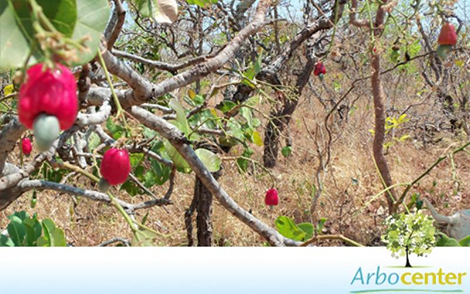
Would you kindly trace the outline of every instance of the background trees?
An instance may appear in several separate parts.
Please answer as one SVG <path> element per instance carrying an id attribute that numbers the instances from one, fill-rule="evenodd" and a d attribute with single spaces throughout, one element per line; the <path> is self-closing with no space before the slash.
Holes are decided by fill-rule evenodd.
<path id="1" fill-rule="evenodd" d="M 197 245 L 258 245 L 266 241 L 272 245 L 300 245 L 300 240 L 284 237 L 275 229 L 274 220 L 281 215 L 291 218 L 293 224 L 308 223 L 311 234 L 343 235 L 366 245 L 378 245 L 383 229 L 382 222 L 387 215 L 403 211 L 403 205 L 413 206 L 421 194 L 454 208 L 468 204 L 464 197 L 468 192 L 467 153 L 455 151 L 468 140 L 468 40 L 466 22 L 468 8 L 464 2 L 440 1 L 425 3 L 418 1 L 179 1 L 177 13 L 174 1 L 94 1 L 93 18 L 86 18 L 78 7 L 90 1 L 77 1 L 77 6 L 45 13 L 54 26 L 62 15 L 69 15 L 70 29 L 57 29 L 72 40 L 92 39 L 70 64 L 77 80 L 80 109 L 75 125 L 63 133 L 47 152 L 39 153 L 35 149 L 29 158 L 19 156 L 20 139 L 31 135 L 16 118 L 16 99 L 19 85 L 14 82 L 15 70 L 23 65 L 36 35 L 32 31 L 22 45 L 8 46 L 13 37 L 0 39 L 2 75 L 2 130 L 0 134 L 0 206 L 5 216 L 17 210 L 28 209 L 26 200 L 36 190 L 39 205 L 33 209 L 45 218 L 55 213 L 54 221 L 65 229 L 68 242 L 78 245 L 93 245 L 114 237 L 134 238 L 135 244 L 177 245 L 193 243 L 193 217 L 197 226 Z M 97 192 L 96 178 L 103 153 L 114 145 L 129 150 L 132 170 L 128 181 L 108 194 Z M 446 59 L 436 57 L 437 37 L 444 20 L 455 25 L 460 40 Z M 16 29 L 19 23 L 13 16 L 35 12 L 3 5 L 1 23 Z M 281 202 L 275 210 L 266 209 L 263 204 L 265 190 L 278 188 Z M 34 48 L 30 63 L 48 56 L 48 46 Z M 320 61 L 328 70 L 322 80 L 311 73 Z M 89 35 L 79 30 L 93 21 Z M 7 221 L 4 217 L 0 222 L 3 228 Z M 433 165 L 441 154 L 444 159 Z"/>

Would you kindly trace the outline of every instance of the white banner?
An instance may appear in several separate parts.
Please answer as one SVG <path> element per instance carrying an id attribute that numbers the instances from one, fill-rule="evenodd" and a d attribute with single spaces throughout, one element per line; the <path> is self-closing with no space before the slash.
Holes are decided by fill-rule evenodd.
<path id="1" fill-rule="evenodd" d="M 220 293 L 224 294 L 235 293 L 363 293 L 470 293 L 470 277 L 469 273 L 470 250 L 466 248 L 435 248 L 428 257 L 410 256 L 411 268 L 405 268 L 405 258 L 396 259 L 384 248 L 354 248 L 350 247 L 330 248 L 310 248 L 0 248 L 0 293 L 87 293 Z"/>

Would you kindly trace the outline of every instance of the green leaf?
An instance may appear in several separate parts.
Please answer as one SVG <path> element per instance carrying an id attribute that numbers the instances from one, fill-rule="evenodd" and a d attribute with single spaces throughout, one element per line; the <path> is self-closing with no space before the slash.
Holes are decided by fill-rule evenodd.
<path id="1" fill-rule="evenodd" d="M 66 246 L 66 242 L 64 234 L 62 230 L 56 227 L 55 223 L 50 219 L 44 219 L 42 222 L 43 227 L 44 231 L 44 235 L 49 242 L 49 246 Z"/>
<path id="2" fill-rule="evenodd" d="M 86 52 L 77 52 L 78 61 L 75 65 L 83 64 L 94 58 L 97 52 L 101 35 L 107 24 L 109 17 L 109 6 L 107 0 L 37 0 L 37 2 L 42 8 L 46 16 L 54 27 L 56 29 L 65 36 L 77 41 L 86 36 L 90 39 L 85 42 Z M 27 59 L 32 44 L 35 43 L 35 32 L 32 25 L 31 11 L 28 0 L 9 0 L 0 2 L 0 56 L 8 56 L 8 58 L 0 58 L 0 70 L 16 68 L 21 67 Z M 29 61 L 29 65 L 42 61 L 44 57 L 41 51 L 36 49 L 31 57 Z"/>
<path id="3" fill-rule="evenodd" d="M 181 171 L 187 173 L 189 173 L 191 169 L 189 165 L 186 161 L 171 144 L 168 140 L 165 139 L 164 142 L 165 149 L 167 153 L 173 162 L 176 167 Z"/>
<path id="4" fill-rule="evenodd" d="M 150 17 L 154 18 L 156 22 L 161 23 L 171 23 L 177 20 L 178 16 L 178 6 L 176 0 L 134 0 L 136 6 L 140 13 L 144 17 Z"/>
<path id="5" fill-rule="evenodd" d="M 211 4 L 215 4 L 219 1 L 217 0 L 187 0 L 187 3 L 193 5 L 197 5 L 203 8 Z"/>
<path id="6" fill-rule="evenodd" d="M 220 168 L 221 164 L 221 160 L 219 156 L 208 150 L 203 148 L 202 148 L 195 150 L 195 152 L 199 158 L 210 172 L 217 172 Z"/>
<path id="7" fill-rule="evenodd" d="M 51 22 L 54 27 L 60 32 L 66 36 L 71 37 L 74 31 L 77 19 L 77 5 L 75 0 L 36 0 L 38 4 L 42 7 L 43 11 L 46 16 Z M 81 0 L 77 1 L 80 2 Z"/>
<path id="8" fill-rule="evenodd" d="M 246 107 L 242 107 L 240 110 L 240 114 L 244 117 L 247 123 L 250 128 L 253 127 L 252 113 L 251 109 L 250 109 Z"/>
<path id="9" fill-rule="evenodd" d="M 459 241 L 459 244 L 464 247 L 470 247 L 470 235 L 464 238 Z"/>
<path id="10" fill-rule="evenodd" d="M 131 153 L 129 158 L 130 158 L 131 167 L 134 168 L 135 168 L 140 164 L 144 157 L 144 154 L 142 153 Z"/>
<path id="11" fill-rule="evenodd" d="M 21 212 L 14 212 L 12 215 L 8 216 L 8 219 L 12 220 L 13 217 L 17 217 L 23 221 L 24 220 L 28 218 L 29 218 L 29 217 L 28 213 L 24 211 L 19 211 Z"/>
<path id="12" fill-rule="evenodd" d="M 99 136 L 94 132 L 93 131 L 89 138 L 88 142 L 88 146 L 89 150 L 93 150 L 98 146 L 100 145 L 101 141 Z"/>
<path id="13" fill-rule="evenodd" d="M 242 129 L 242 127 L 239 122 L 232 117 L 227 124 L 227 126 L 229 129 L 230 130 L 226 133 L 229 135 L 240 140 L 240 141 L 244 141 L 245 138 L 244 133 Z"/>
<path id="14" fill-rule="evenodd" d="M 233 109 L 233 108 L 237 106 L 237 104 L 233 102 L 228 100 L 225 100 L 218 104 L 216 108 L 220 110 L 224 113 L 226 113 Z"/>
<path id="15" fill-rule="evenodd" d="M 90 50 L 86 52 L 79 52 L 78 54 L 79 60 L 76 65 L 85 64 L 95 57 L 98 51 L 101 36 L 108 22 L 110 15 L 110 8 L 107 0 L 77 0 L 77 20 L 73 34 L 71 39 L 79 40 L 86 36 L 87 36 L 91 39 L 84 44 Z M 43 0 L 48 1 L 50 0 Z"/>
<path id="16" fill-rule="evenodd" d="M 32 26 L 31 13 L 28 0 L 8 0 L 0 2 L 0 57 L 0 70 L 12 69 L 22 66 L 26 60 L 29 53 L 31 45 L 35 39 L 35 32 Z M 75 1 L 49 0 L 38 0 L 37 2 L 42 8 L 46 16 L 58 31 L 70 37 L 76 23 L 77 14 Z M 31 65 L 43 57 L 37 49 L 30 60 Z M 8 58 L 3 57 L 8 56 Z"/>
<path id="17" fill-rule="evenodd" d="M 36 243 L 38 247 L 50 247 L 50 242 L 45 236 L 41 236 L 40 239 L 39 237 Z"/>
<path id="18" fill-rule="evenodd" d="M 13 241 L 8 237 L 4 235 L 0 234 L 0 247 L 14 247 L 15 245 Z"/>
<path id="19" fill-rule="evenodd" d="M 61 229 L 57 228 L 53 230 L 51 235 L 52 236 L 51 245 L 51 246 L 58 247 L 63 247 L 67 246 L 66 243 L 66 241 L 64 233 Z"/>
<path id="20" fill-rule="evenodd" d="M 249 158 L 254 154 L 254 150 L 253 150 L 250 148 L 246 148 L 243 153 L 242 155 L 244 158 L 241 157 L 237 159 L 237 164 L 239 168 L 239 172 L 246 171 L 248 167 L 249 160 L 245 159 L 245 158 Z"/>
<path id="21" fill-rule="evenodd" d="M 50 247 L 51 241 L 51 234 L 54 229 L 55 229 L 55 225 L 53 221 L 49 219 L 44 219 L 42 222 L 43 229 L 44 235 L 44 236 L 48 241 Z"/>
<path id="22" fill-rule="evenodd" d="M 459 247 L 461 246 L 457 240 L 453 238 L 451 238 L 442 233 L 440 233 L 440 238 L 436 244 L 436 246 L 441 247 Z"/>
<path id="23" fill-rule="evenodd" d="M 114 123 L 111 118 L 108 118 L 107 122 L 106 123 L 106 128 L 111 132 L 113 139 L 118 140 L 122 135 L 124 131 L 124 128 Z"/>
<path id="24" fill-rule="evenodd" d="M 205 101 L 205 99 L 203 95 L 196 95 L 196 97 L 194 99 L 194 103 L 197 105 L 202 105 Z"/>
<path id="25" fill-rule="evenodd" d="M 25 219 L 23 223 L 24 223 L 26 231 L 26 245 L 29 246 L 36 246 L 37 239 L 41 236 L 42 232 L 42 228 L 38 221 L 28 218 L 29 219 Z M 39 225 L 39 230 L 38 228 Z"/>
<path id="26" fill-rule="evenodd" d="M 289 157 L 292 152 L 292 150 L 291 146 L 286 146 L 282 148 L 281 152 L 284 157 Z"/>
<path id="27" fill-rule="evenodd" d="M 153 179 L 158 185 L 162 185 L 169 179 L 171 172 L 171 168 L 163 164 L 152 158 L 150 160 L 151 166 L 153 173 Z"/>
<path id="28" fill-rule="evenodd" d="M 293 221 L 293 220 L 288 217 L 284 216 L 280 216 L 275 220 L 276 227 L 280 234 L 285 237 L 293 240 L 300 241 L 304 240 L 306 236 L 306 233 L 297 227 Z"/>
<path id="29" fill-rule="evenodd" d="M 157 134 L 157 132 L 149 128 L 145 127 L 144 126 L 142 133 L 145 137 L 145 138 L 149 139 L 154 138 Z"/>
<path id="30" fill-rule="evenodd" d="M 263 141 L 259 132 L 258 131 L 254 131 L 252 135 L 252 139 L 254 143 L 258 146 L 264 146 Z"/>
<path id="31" fill-rule="evenodd" d="M 310 223 L 299 223 L 301 224 L 297 224 L 298 228 L 302 230 L 305 234 L 305 236 L 303 240 L 301 241 L 306 241 L 310 239 L 314 236 L 314 226 Z"/>
<path id="32" fill-rule="evenodd" d="M 188 136 L 191 130 L 190 129 L 186 116 L 184 109 L 179 102 L 175 99 L 171 99 L 169 103 L 169 105 L 176 113 L 176 122 L 179 124 L 173 124 L 182 132 L 187 136 Z M 169 121 L 173 123 L 175 121 Z"/>
<path id="33" fill-rule="evenodd" d="M 12 216 L 11 216 L 9 225 L 7 226 L 7 230 L 9 235 L 15 246 L 24 246 L 24 241 L 26 234 L 26 229 L 24 225 L 22 220 L 18 217 L 14 215 Z"/>
<path id="34" fill-rule="evenodd" d="M 260 103 L 261 103 L 261 97 L 258 95 L 256 95 L 251 97 L 244 103 L 249 106 L 254 107 Z"/>

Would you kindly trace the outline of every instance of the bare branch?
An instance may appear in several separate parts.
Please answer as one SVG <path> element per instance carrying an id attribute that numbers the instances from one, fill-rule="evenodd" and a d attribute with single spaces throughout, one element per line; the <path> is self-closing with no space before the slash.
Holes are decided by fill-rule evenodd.
<path id="1" fill-rule="evenodd" d="M 112 27 L 106 32 L 105 37 L 107 40 L 107 48 L 110 49 L 112 48 L 118 37 L 121 32 L 123 25 L 124 25 L 126 12 L 123 7 L 121 1 L 122 0 L 113 0 L 113 1 L 115 5 L 113 12 L 111 24 L 108 26 Z M 112 32 L 110 34 L 109 32 L 112 28 Z"/>
<path id="2" fill-rule="evenodd" d="M 129 53 L 122 51 L 116 50 L 111 51 L 115 56 L 124 58 L 129 59 L 133 61 L 142 63 L 152 68 L 156 68 L 156 69 L 168 71 L 176 74 L 177 71 L 196 64 L 206 61 L 207 57 L 203 56 L 193 58 L 178 64 L 172 64 L 164 62 L 146 59 L 142 57 Z"/>

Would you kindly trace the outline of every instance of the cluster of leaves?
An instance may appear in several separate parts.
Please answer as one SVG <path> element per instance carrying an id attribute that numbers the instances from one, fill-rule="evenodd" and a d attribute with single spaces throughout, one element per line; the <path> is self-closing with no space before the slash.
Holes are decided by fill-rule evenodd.
<path id="1" fill-rule="evenodd" d="M 304 242 L 312 238 L 316 234 L 321 234 L 323 228 L 327 218 L 321 218 L 318 222 L 316 226 L 310 223 L 306 222 L 297 224 L 290 218 L 286 216 L 280 216 L 275 220 L 276 227 L 279 233 L 283 236 L 292 240 Z"/>
<path id="2" fill-rule="evenodd" d="M 386 229 L 385 233 L 382 237 L 382 241 L 386 244 L 387 248 L 392 252 L 392 256 L 396 257 L 405 256 L 407 250 L 411 253 L 421 256 L 431 253 L 432 250 L 436 243 L 436 231 L 433 218 L 425 215 L 421 210 L 419 210 L 413 213 L 402 213 L 389 216 L 385 221 Z"/>
<path id="3" fill-rule="evenodd" d="M 410 135 L 406 134 L 399 137 L 395 137 L 395 132 L 401 128 L 406 122 L 410 121 L 406 114 L 402 114 L 401 116 L 397 118 L 393 117 L 387 117 L 385 123 L 385 133 L 388 134 L 392 131 L 393 137 L 392 135 L 392 140 L 387 142 L 384 144 L 384 148 L 389 148 L 393 145 L 398 142 L 402 142 L 410 138 Z M 371 134 L 375 134 L 375 130 L 370 130 Z"/>
<path id="4" fill-rule="evenodd" d="M 46 17 L 56 30 L 71 40 L 77 42 L 85 37 L 89 37 L 86 46 L 89 50 L 79 54 L 77 64 L 84 64 L 91 60 L 96 54 L 100 40 L 101 35 L 107 23 L 110 14 L 108 1 L 104 0 L 87 0 L 73 1 L 51 0 L 35 0 L 41 6 Z M 2 37 L 0 40 L 0 56 L 8 56 L 8 58 L 0 58 L 0 70 L 6 70 L 21 67 L 29 57 L 30 65 L 43 60 L 44 56 L 40 50 L 31 51 L 36 45 L 35 30 L 33 27 L 34 17 L 31 13 L 28 0 L 8 0 L 0 2 L 0 34 Z"/>
<path id="5" fill-rule="evenodd" d="M 0 246 L 7 246 L 11 247 L 16 246 L 39 246 L 43 247 L 60 246 L 66 246 L 66 242 L 64 232 L 59 228 L 55 224 L 51 219 L 38 220 L 36 213 L 31 217 L 24 211 L 20 212 L 16 212 L 8 217 L 10 221 L 7 227 L 8 236 L 0 234 Z"/>

